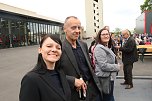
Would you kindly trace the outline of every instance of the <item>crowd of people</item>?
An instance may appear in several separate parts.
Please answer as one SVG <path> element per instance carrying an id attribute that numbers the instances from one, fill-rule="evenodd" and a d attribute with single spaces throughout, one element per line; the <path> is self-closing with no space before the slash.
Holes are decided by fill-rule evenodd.
<path id="1" fill-rule="evenodd" d="M 122 46 L 116 43 L 112 36 L 112 34 L 109 30 L 109 26 L 105 26 L 105 27 L 99 30 L 98 34 L 94 38 L 94 40 L 89 48 L 86 43 L 79 39 L 79 37 L 81 30 L 81 22 L 77 17 L 73 16 L 68 16 L 65 20 L 63 27 L 66 36 L 64 41 L 62 43 L 58 36 L 53 34 L 49 35 L 45 35 L 42 39 L 38 51 L 38 59 L 35 67 L 24 76 L 21 82 L 21 86 L 20 90 L 19 99 L 21 101 L 51 101 L 49 100 L 56 101 L 115 101 L 113 93 L 114 89 L 114 82 L 119 71 L 123 68 L 124 72 L 124 81 L 121 85 L 126 85 L 125 89 L 129 89 L 133 88 L 132 73 L 133 63 L 137 61 L 137 56 L 136 58 L 137 53 L 136 44 L 135 40 L 130 36 L 130 32 L 126 29 L 122 31 L 122 36 L 125 41 Z M 117 61 L 117 54 L 118 50 L 122 52 L 122 59 L 123 65 Z"/>
<path id="2" fill-rule="evenodd" d="M 137 45 L 151 45 L 152 43 L 152 36 L 150 36 L 146 33 L 142 33 L 144 34 L 134 34 L 134 37 Z"/>

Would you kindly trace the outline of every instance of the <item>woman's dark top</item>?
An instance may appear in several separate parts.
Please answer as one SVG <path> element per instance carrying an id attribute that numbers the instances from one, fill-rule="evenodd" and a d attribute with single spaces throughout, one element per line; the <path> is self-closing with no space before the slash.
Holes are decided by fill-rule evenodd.
<path id="1" fill-rule="evenodd" d="M 63 89 L 59 75 L 59 73 L 55 70 L 47 70 L 49 74 L 48 77 L 50 78 L 50 82 L 49 80 L 50 84 L 51 82 L 55 82 L 53 83 L 54 85 L 53 86 L 59 90 L 62 94 L 64 94 Z"/>
<path id="2" fill-rule="evenodd" d="M 70 87 L 68 83 L 65 75 L 63 71 L 61 70 L 51 70 L 41 69 L 43 70 L 32 71 L 28 72 L 23 78 L 21 82 L 20 94 L 19 95 L 19 101 L 71 101 L 71 92 Z"/>

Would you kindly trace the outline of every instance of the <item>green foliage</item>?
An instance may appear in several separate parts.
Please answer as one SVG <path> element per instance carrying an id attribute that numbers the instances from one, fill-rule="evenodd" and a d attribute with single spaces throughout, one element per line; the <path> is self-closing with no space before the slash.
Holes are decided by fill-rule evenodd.
<path id="1" fill-rule="evenodd" d="M 121 29 L 119 28 L 115 28 L 115 30 L 113 31 L 117 37 L 120 33 L 121 31 Z"/>
<path id="2" fill-rule="evenodd" d="M 116 29 L 112 32 L 115 33 L 115 36 L 119 36 L 121 34 L 121 30 L 123 29 L 118 28 L 114 28 Z M 136 29 L 131 30 L 129 29 L 131 33 L 132 34 L 136 33 L 135 30 Z"/>
<path id="3" fill-rule="evenodd" d="M 152 0 L 145 0 L 144 4 L 142 5 L 140 5 L 141 13 L 142 13 L 146 10 L 152 10 Z"/>

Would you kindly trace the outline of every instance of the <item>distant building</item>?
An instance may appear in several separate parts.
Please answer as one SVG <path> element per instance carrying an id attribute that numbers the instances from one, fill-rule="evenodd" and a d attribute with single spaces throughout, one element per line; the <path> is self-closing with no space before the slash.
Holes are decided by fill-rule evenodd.
<path id="1" fill-rule="evenodd" d="M 86 34 L 84 34 L 85 36 L 83 37 L 91 37 L 95 35 L 99 30 L 100 29 L 103 27 L 103 1 L 101 0 L 85 0 L 85 5 L 86 19 Z"/>
<path id="2" fill-rule="evenodd" d="M 141 34 L 143 33 L 152 34 L 152 11 L 144 11 L 136 20 L 136 28 L 135 29 L 136 33 Z"/>
<path id="3" fill-rule="evenodd" d="M 5 48 L 18 47 L 32 45 L 39 44 L 42 37 L 46 34 L 59 34 L 63 33 L 62 26 L 63 26 L 63 22 L 58 20 L 40 15 L 39 15 L 35 12 L 33 12 L 15 7 L 1 3 L 0 4 L 0 49 Z"/>

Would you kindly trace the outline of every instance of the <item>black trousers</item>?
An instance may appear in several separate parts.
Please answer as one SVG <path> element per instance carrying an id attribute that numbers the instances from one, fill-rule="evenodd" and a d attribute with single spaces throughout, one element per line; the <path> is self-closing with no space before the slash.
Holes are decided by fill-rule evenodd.
<path id="1" fill-rule="evenodd" d="M 115 101 L 113 93 L 114 89 L 114 81 L 111 81 L 111 90 L 110 94 L 104 94 L 103 92 L 103 100 L 100 101 Z"/>
<path id="2" fill-rule="evenodd" d="M 123 70 L 124 72 L 124 77 L 125 83 L 130 84 L 128 85 L 133 85 L 132 79 L 132 75 L 133 63 L 128 63 L 130 64 L 124 64 Z"/>
<path id="3" fill-rule="evenodd" d="M 98 99 L 100 98 L 98 98 L 101 94 L 94 82 L 90 81 L 92 82 L 88 82 L 87 85 L 87 97 L 85 101 L 100 101 Z"/>

